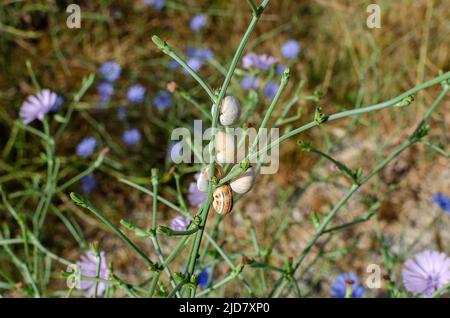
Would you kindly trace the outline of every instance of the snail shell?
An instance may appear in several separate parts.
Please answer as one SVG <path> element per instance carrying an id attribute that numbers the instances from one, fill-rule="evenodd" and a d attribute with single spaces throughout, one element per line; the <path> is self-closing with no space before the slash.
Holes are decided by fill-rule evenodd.
<path id="1" fill-rule="evenodd" d="M 234 179 L 230 182 L 230 186 L 233 191 L 239 194 L 244 194 L 251 190 L 255 182 L 255 172 L 253 168 L 249 167 L 246 171 Z"/>
<path id="2" fill-rule="evenodd" d="M 209 178 L 209 166 L 205 166 L 201 171 L 197 179 L 197 188 L 200 190 L 198 191 L 207 192 L 208 190 L 210 176 Z M 216 164 L 215 165 L 215 171 L 214 173 L 216 178 L 219 180 L 224 177 L 224 173 L 220 165 Z"/>
<path id="3" fill-rule="evenodd" d="M 227 126 L 235 124 L 239 119 L 241 114 L 241 109 L 240 104 L 237 98 L 233 96 L 226 96 L 223 100 L 220 109 L 220 113 L 219 120 L 220 122 L 223 126 Z"/>
<path id="4" fill-rule="evenodd" d="M 224 216 L 228 214 L 232 211 L 233 205 L 233 194 L 230 186 L 226 184 L 219 187 L 214 191 L 213 196 L 213 202 L 212 204 L 215 211 L 220 214 Z"/>
<path id="5" fill-rule="evenodd" d="M 236 146 L 234 136 L 223 131 L 218 130 L 216 134 L 215 142 L 216 154 L 216 158 L 217 162 L 222 163 L 233 163 L 235 160 Z"/>

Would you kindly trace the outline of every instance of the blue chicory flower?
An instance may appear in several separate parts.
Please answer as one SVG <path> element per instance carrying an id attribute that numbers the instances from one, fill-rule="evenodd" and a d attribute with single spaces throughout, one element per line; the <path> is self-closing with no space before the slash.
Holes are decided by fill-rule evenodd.
<path id="1" fill-rule="evenodd" d="M 109 82 L 113 82 L 117 80 L 120 76 L 121 72 L 121 66 L 117 63 L 113 61 L 107 61 L 101 65 L 99 71 L 101 75 L 105 80 Z"/>
<path id="2" fill-rule="evenodd" d="M 27 125 L 36 119 L 43 120 L 45 115 L 53 108 L 57 99 L 57 94 L 48 89 L 44 89 L 37 94 L 33 96 L 29 96 L 26 101 L 22 105 L 19 114 L 20 117 L 23 121 Z"/>
<path id="3" fill-rule="evenodd" d="M 267 83 L 263 90 L 263 92 L 269 99 L 273 99 L 275 96 L 279 88 L 279 85 L 276 83 L 272 81 L 268 82 L 270 83 Z"/>
<path id="4" fill-rule="evenodd" d="M 210 279 L 211 273 L 211 269 L 210 267 L 206 267 L 198 274 L 197 279 L 198 286 L 203 289 L 207 288 Z"/>
<path id="5" fill-rule="evenodd" d="M 251 75 L 246 75 L 241 81 L 241 85 L 244 90 L 257 89 L 259 88 L 260 83 L 260 79 L 256 77 Z"/>
<path id="6" fill-rule="evenodd" d="M 96 188 L 97 184 L 96 180 L 92 174 L 90 174 L 85 176 L 80 179 L 81 187 L 83 193 L 88 194 L 89 194 Z"/>
<path id="7" fill-rule="evenodd" d="M 283 57 L 288 58 L 293 58 L 297 57 L 300 51 L 301 47 L 298 41 L 294 40 L 289 40 L 285 42 L 282 47 L 281 50 Z"/>
<path id="8" fill-rule="evenodd" d="M 64 102 L 64 100 L 62 96 L 61 95 L 57 95 L 56 99 L 54 104 L 50 110 L 52 112 L 57 112 Z"/>
<path id="9" fill-rule="evenodd" d="M 133 145 L 137 144 L 140 140 L 141 138 L 141 134 L 138 129 L 132 128 L 127 130 L 123 133 L 123 134 L 122 138 L 124 143 L 128 145 Z"/>
<path id="10" fill-rule="evenodd" d="M 286 65 L 285 65 L 281 63 L 280 63 L 276 65 L 276 74 L 278 75 L 282 75 L 285 69 L 286 69 Z"/>
<path id="11" fill-rule="evenodd" d="M 243 67 L 246 69 L 254 68 L 259 69 L 265 71 L 269 70 L 277 61 L 278 60 L 274 57 L 266 55 L 268 54 L 258 55 L 254 53 L 247 53 L 243 58 Z"/>
<path id="12" fill-rule="evenodd" d="M 135 84 L 130 87 L 129 88 L 127 92 L 127 98 L 129 102 L 134 103 L 141 103 L 144 101 L 146 90 L 143 86 L 139 84 Z"/>
<path id="13" fill-rule="evenodd" d="M 194 207 L 198 207 L 202 205 L 202 203 L 206 200 L 207 194 L 208 193 L 203 192 L 198 189 L 197 184 L 196 182 L 190 182 L 187 196 L 190 206 Z M 195 177 L 198 178 L 198 175 Z"/>
<path id="14" fill-rule="evenodd" d="M 171 106 L 172 104 L 172 96 L 168 91 L 162 90 L 164 91 L 160 91 L 153 99 L 153 104 L 160 110 L 164 110 Z"/>
<path id="15" fill-rule="evenodd" d="M 87 253 L 83 255 L 77 263 L 80 269 L 80 273 L 82 276 L 94 278 L 97 277 L 98 260 L 92 251 L 88 251 Z M 79 289 L 85 291 L 87 297 L 93 297 L 95 293 L 96 283 L 94 280 L 83 280 L 82 278 Z M 109 273 L 104 251 L 100 251 L 100 269 L 99 278 L 106 281 L 109 277 Z M 98 283 L 97 288 L 97 295 L 99 296 L 103 294 L 107 287 L 107 283 L 103 281 Z"/>
<path id="16" fill-rule="evenodd" d="M 105 82 L 101 82 L 97 87 L 97 91 L 100 96 L 100 102 L 102 103 L 106 103 L 110 101 L 111 97 L 114 93 L 114 87 L 112 83 L 103 81 Z"/>
<path id="17" fill-rule="evenodd" d="M 152 6 L 154 9 L 158 11 L 158 12 L 162 10 L 165 4 L 165 0 L 144 0 L 144 4 L 148 6 Z"/>
<path id="18" fill-rule="evenodd" d="M 432 200 L 432 202 L 440 207 L 440 208 L 448 213 L 450 213 L 450 197 L 449 197 L 444 194 L 440 192 L 436 193 Z"/>
<path id="19" fill-rule="evenodd" d="M 87 137 L 82 140 L 77 146 L 76 151 L 77 155 L 84 158 L 90 156 L 94 151 L 96 147 L 97 143 L 96 139 L 93 137 Z"/>
<path id="20" fill-rule="evenodd" d="M 207 25 L 207 19 L 206 15 L 202 14 L 197 14 L 191 19 L 190 23 L 190 27 L 193 31 L 197 32 L 203 28 Z"/>
<path id="21" fill-rule="evenodd" d="M 173 218 L 171 222 L 170 228 L 175 231 L 186 231 L 188 226 L 190 223 L 192 219 L 189 217 L 187 217 L 177 216 Z"/>
<path id="22" fill-rule="evenodd" d="M 347 289 L 347 284 L 352 284 L 352 293 L 351 298 L 362 298 L 367 291 L 360 285 L 358 278 L 355 273 L 344 273 L 337 276 L 331 287 L 332 295 L 333 298 L 345 298 Z"/>

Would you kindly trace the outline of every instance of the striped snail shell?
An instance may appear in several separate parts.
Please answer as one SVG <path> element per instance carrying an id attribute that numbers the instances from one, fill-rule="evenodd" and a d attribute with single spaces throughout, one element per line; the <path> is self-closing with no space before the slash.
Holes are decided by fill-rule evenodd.
<path id="1" fill-rule="evenodd" d="M 245 172 L 241 174 L 237 177 L 231 180 L 230 185 L 231 189 L 235 192 L 239 194 L 244 194 L 251 190 L 255 182 L 255 172 L 253 168 L 254 167 L 249 167 Z"/>
<path id="2" fill-rule="evenodd" d="M 209 166 L 205 166 L 201 171 L 197 179 L 197 188 L 202 192 L 207 192 L 208 190 L 210 176 L 209 171 Z M 224 177 L 224 173 L 220 165 L 216 164 L 215 165 L 215 171 L 214 173 L 216 178 L 219 180 Z"/>
<path id="3" fill-rule="evenodd" d="M 230 186 L 226 184 L 219 187 L 214 191 L 213 196 L 213 202 L 212 204 L 215 211 L 220 214 L 224 216 L 228 214 L 232 211 L 233 205 L 233 194 Z"/>
<path id="4" fill-rule="evenodd" d="M 223 100 L 219 111 L 220 111 L 219 119 L 220 123 L 224 126 L 227 126 L 235 124 L 239 119 L 241 114 L 241 109 L 240 104 L 237 98 L 233 96 L 226 96 Z"/>

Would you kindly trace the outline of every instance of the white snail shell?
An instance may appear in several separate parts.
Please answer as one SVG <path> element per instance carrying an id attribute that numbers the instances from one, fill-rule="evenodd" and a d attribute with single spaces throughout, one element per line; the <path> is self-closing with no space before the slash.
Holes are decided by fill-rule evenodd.
<path id="1" fill-rule="evenodd" d="M 237 98 L 233 96 L 226 96 L 223 100 L 220 109 L 219 121 L 223 126 L 227 126 L 235 124 L 239 119 L 241 114 L 241 109 L 240 104 Z M 213 113 L 213 108 L 212 111 Z"/>
<path id="2" fill-rule="evenodd" d="M 239 194 L 244 194 L 251 190 L 255 182 L 255 172 L 253 168 L 249 167 L 246 171 L 234 179 L 230 182 L 230 186 L 233 191 Z"/>
<path id="3" fill-rule="evenodd" d="M 228 214 L 232 211 L 233 205 L 233 194 L 230 186 L 226 184 L 219 187 L 214 191 L 213 196 L 213 202 L 212 204 L 215 211 L 220 214 L 224 216 Z"/>
<path id="4" fill-rule="evenodd" d="M 208 191 L 210 175 L 209 172 L 209 166 L 205 166 L 201 171 L 197 179 L 197 188 L 202 192 L 206 192 Z M 220 166 L 221 165 L 215 164 L 215 177 L 219 180 L 224 177 L 224 172 Z"/>
<path id="5" fill-rule="evenodd" d="M 215 143 L 216 159 L 218 163 L 232 163 L 235 161 L 236 145 L 234 136 L 223 131 L 218 130 L 216 134 Z"/>

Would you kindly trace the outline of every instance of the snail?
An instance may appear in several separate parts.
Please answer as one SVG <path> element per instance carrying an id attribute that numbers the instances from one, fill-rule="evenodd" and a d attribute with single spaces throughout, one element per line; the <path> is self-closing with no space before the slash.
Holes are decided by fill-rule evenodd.
<path id="1" fill-rule="evenodd" d="M 228 184 L 226 184 L 219 187 L 214 191 L 213 196 L 213 202 L 212 204 L 215 211 L 220 214 L 224 216 L 228 214 L 232 211 L 233 205 L 233 194 L 231 188 Z"/>
<path id="2" fill-rule="evenodd" d="M 201 171 L 197 179 L 197 187 L 200 191 L 205 192 L 209 191 L 208 190 L 210 176 L 209 171 L 209 166 L 205 166 Z M 215 170 L 214 174 L 217 179 L 219 180 L 224 177 L 224 173 L 220 165 L 216 164 L 215 165 Z"/>
<path id="3" fill-rule="evenodd" d="M 220 109 L 220 113 L 219 120 L 222 125 L 225 126 L 233 125 L 234 124 L 239 120 L 241 112 L 241 108 L 239 102 L 237 98 L 233 96 L 226 96 L 223 100 Z M 213 109 L 211 111 L 213 114 Z"/>
<path id="4" fill-rule="evenodd" d="M 234 136 L 223 131 L 217 131 L 215 141 L 216 159 L 218 163 L 233 163 L 235 160 L 236 145 L 235 141 Z"/>
<path id="5" fill-rule="evenodd" d="M 235 192 L 239 194 L 244 194 L 248 192 L 253 186 L 255 182 L 255 172 L 253 168 L 249 167 L 245 172 L 241 174 L 237 177 L 231 180 L 230 185 L 231 189 Z"/>

